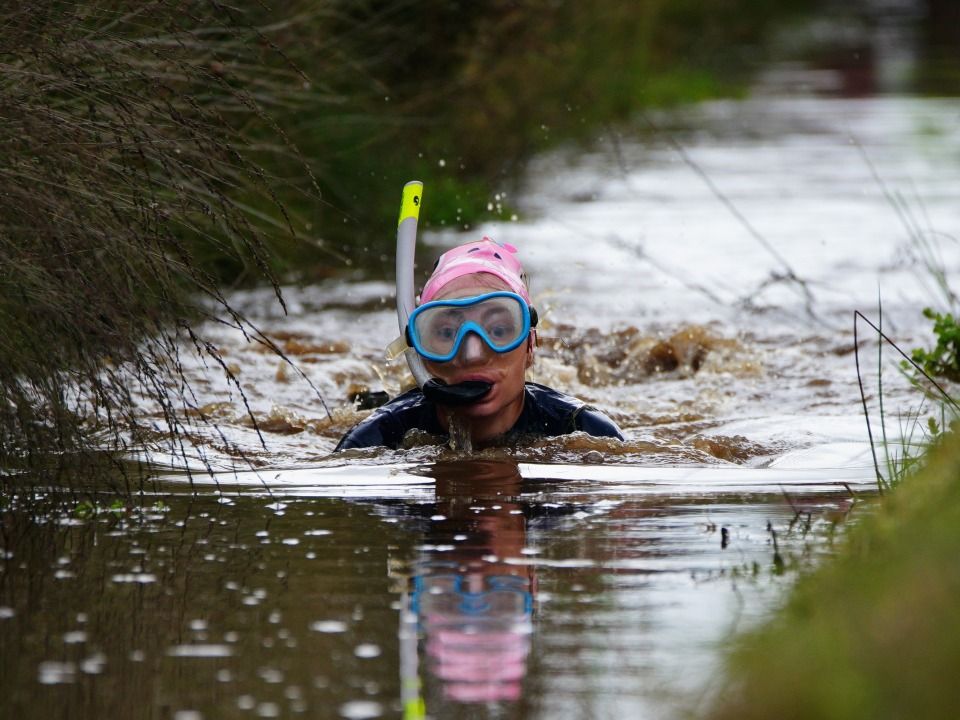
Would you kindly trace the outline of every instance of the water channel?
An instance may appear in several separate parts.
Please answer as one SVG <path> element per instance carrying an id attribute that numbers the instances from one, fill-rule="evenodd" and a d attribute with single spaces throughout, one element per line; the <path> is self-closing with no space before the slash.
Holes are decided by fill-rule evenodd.
<path id="1" fill-rule="evenodd" d="M 929 341 L 919 311 L 940 300 L 930 263 L 956 271 L 960 202 L 960 102 L 890 93 L 866 98 L 782 91 L 784 72 L 795 90 L 799 69 L 790 67 L 766 74 L 748 99 L 706 103 L 604 131 L 589 148 L 563 149 L 535 161 L 523 196 L 501 198 L 504 220 L 468 230 L 517 245 L 533 277 L 533 298 L 545 320 L 532 379 L 565 390 L 610 413 L 630 437 L 626 444 L 575 437 L 461 456 L 433 445 L 330 455 L 341 433 L 368 412 L 351 402 L 357 391 L 397 393 L 406 381 L 405 368 L 385 363 L 382 349 L 397 334 L 390 283 L 368 278 L 284 290 L 291 313 L 284 317 L 266 291 L 237 292 L 232 300 L 294 359 L 313 387 L 280 359 L 226 327 L 207 329 L 244 385 L 245 399 L 199 357 L 192 360 L 197 403 L 219 423 L 178 458 L 160 441 L 152 457 L 161 467 L 132 502 L 103 488 L 93 507 L 74 501 L 15 498 L 4 511 L 0 571 L 0 703 L 4 717 L 250 718 L 255 717 L 555 718 L 672 717 L 703 712 L 716 685 L 724 647 L 735 633 L 769 616 L 798 574 L 831 551 L 835 537 L 869 510 L 876 485 L 854 364 L 853 309 L 875 316 L 906 349 Z M 902 376 L 888 370 L 883 380 L 889 434 L 907 437 L 918 396 Z M 465 235 L 452 230 L 425 235 L 422 266 Z M 867 399 L 877 402 L 877 344 L 865 334 Z M 823 89 L 823 70 L 807 72 L 811 90 Z M 259 436 L 246 415 L 247 403 L 260 424 Z"/>

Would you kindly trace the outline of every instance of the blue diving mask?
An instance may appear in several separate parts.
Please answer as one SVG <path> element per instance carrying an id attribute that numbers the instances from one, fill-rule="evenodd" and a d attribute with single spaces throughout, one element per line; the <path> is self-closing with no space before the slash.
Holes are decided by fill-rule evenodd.
<path id="1" fill-rule="evenodd" d="M 537 314 L 519 294 L 505 291 L 497 291 L 473 297 L 432 301 L 419 306 L 410 314 L 406 330 L 406 342 L 423 358 L 438 363 L 451 361 L 456 356 L 469 333 L 474 333 L 495 353 L 508 353 L 523 344 L 537 323 Z"/>

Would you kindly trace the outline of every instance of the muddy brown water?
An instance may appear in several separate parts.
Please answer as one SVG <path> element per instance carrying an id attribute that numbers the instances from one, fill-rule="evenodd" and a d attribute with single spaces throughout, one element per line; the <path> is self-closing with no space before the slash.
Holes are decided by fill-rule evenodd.
<path id="1" fill-rule="evenodd" d="M 647 468 L 540 465 L 490 458 L 369 467 L 364 474 L 340 469 L 302 469 L 274 477 L 242 473 L 190 493 L 183 483 L 162 481 L 127 507 L 107 507 L 117 496 L 103 495 L 98 513 L 70 502 L 33 514 L 15 506 L 5 510 L 3 575 L 0 585 L 0 672 L 5 716 L 92 718 L 407 717 L 636 717 L 702 710 L 723 643 L 765 615 L 798 571 L 831 549 L 833 536 L 858 505 L 851 493 L 869 493 L 869 486 L 852 477 L 830 480 L 809 473 L 742 468 Z"/>

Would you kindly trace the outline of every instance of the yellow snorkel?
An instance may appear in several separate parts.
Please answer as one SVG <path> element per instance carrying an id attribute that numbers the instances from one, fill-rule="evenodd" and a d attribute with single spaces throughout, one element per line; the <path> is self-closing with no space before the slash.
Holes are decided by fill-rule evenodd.
<path id="1" fill-rule="evenodd" d="M 417 228 L 422 201 L 423 183 L 419 181 L 412 181 L 404 184 L 397 231 L 396 268 L 396 301 L 400 338 L 387 349 L 391 357 L 403 352 L 414 379 L 426 398 L 438 404 L 450 406 L 469 404 L 479 401 L 490 389 L 491 384 L 480 381 L 467 381 L 451 385 L 429 375 L 420 356 L 404 342 L 409 317 L 416 307 L 414 284 L 414 268 Z"/>

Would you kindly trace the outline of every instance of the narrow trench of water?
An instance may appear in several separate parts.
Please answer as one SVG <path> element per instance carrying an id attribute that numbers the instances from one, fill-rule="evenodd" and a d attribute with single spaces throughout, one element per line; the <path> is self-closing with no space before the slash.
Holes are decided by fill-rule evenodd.
<path id="1" fill-rule="evenodd" d="M 453 450 L 414 438 L 403 450 L 330 454 L 342 432 L 367 414 L 352 398 L 400 392 L 408 380 L 403 365 L 385 363 L 382 349 L 397 332 L 390 284 L 370 279 L 285 289 L 290 315 L 280 316 L 268 292 L 239 292 L 232 298 L 304 371 L 333 409 L 331 417 L 278 358 L 222 326 L 208 332 L 245 388 L 246 398 L 196 359 L 190 374 L 203 413 L 218 420 L 218 433 L 197 431 L 191 451 L 222 472 L 212 475 L 160 471 L 137 497 L 121 501 L 105 490 L 92 503 L 14 496 L 4 508 L 0 560 L 0 703 L 13 716 L 178 718 L 319 717 L 553 718 L 678 716 L 707 708 L 726 644 L 738 632 L 768 617 L 800 570 L 828 555 L 846 524 L 870 511 L 875 486 L 854 368 L 852 311 L 873 312 L 882 296 L 885 328 L 908 348 L 928 342 L 919 311 L 938 298 L 923 249 L 911 237 L 940 238 L 935 255 L 952 278 L 960 267 L 955 235 L 960 224 L 960 102 L 900 95 L 853 98 L 778 94 L 784 68 L 773 68 L 748 100 L 706 103 L 653 118 L 673 139 L 628 125 L 584 148 L 554 152 L 533 163 L 527 193 L 514 200 L 524 218 L 471 229 L 520 247 L 543 321 L 532 380 L 570 392 L 610 414 L 629 436 L 627 443 L 577 436 L 474 451 L 453 422 Z M 894 418 L 917 401 L 908 381 L 888 368 L 883 384 L 891 437 L 909 436 Z M 860 351 L 869 355 L 868 400 L 876 402 L 878 346 L 868 338 Z M 464 239 L 458 233 L 426 235 L 424 259 Z M 248 403 L 268 444 L 264 450 L 245 410 Z M 255 470 L 237 464 L 231 443 L 253 461 Z"/>

